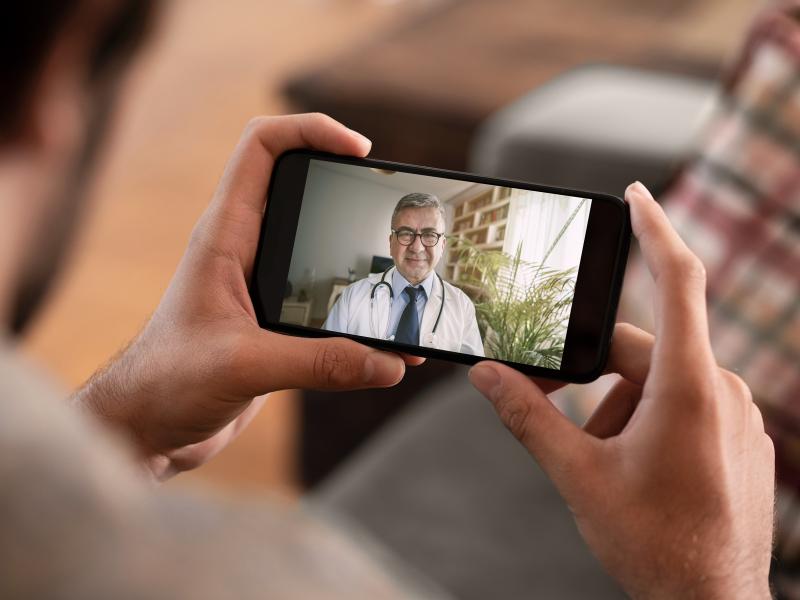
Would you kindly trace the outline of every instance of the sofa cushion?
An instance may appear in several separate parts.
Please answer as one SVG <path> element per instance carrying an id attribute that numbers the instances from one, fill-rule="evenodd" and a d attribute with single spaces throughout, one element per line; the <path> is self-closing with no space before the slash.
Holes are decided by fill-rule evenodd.
<path id="1" fill-rule="evenodd" d="M 471 168 L 477 172 L 552 185 L 598 191 L 621 195 L 627 185 L 637 178 L 652 188 L 663 187 L 679 161 L 685 157 L 708 114 L 717 92 L 716 84 L 705 80 L 608 65 L 593 65 L 572 70 L 526 95 L 493 115 L 480 128 L 471 156 Z"/>

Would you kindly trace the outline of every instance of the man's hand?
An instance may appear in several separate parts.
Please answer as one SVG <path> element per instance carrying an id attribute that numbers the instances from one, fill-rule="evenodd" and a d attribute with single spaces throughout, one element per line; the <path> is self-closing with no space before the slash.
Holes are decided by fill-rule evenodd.
<path id="1" fill-rule="evenodd" d="M 161 303 L 143 331 L 121 355 L 91 379 L 76 395 L 74 401 L 129 436 L 149 469 L 159 479 L 202 464 L 226 446 L 256 414 L 264 400 L 253 398 L 273 391 L 292 388 L 349 389 L 392 386 L 404 375 L 404 364 L 419 364 L 423 360 L 377 351 L 345 339 L 302 339 L 264 331 L 257 323 L 247 286 L 252 270 L 270 176 L 276 156 L 289 149 L 307 147 L 345 155 L 366 156 L 371 142 L 324 115 L 309 114 L 252 120 L 229 162 L 212 202 L 193 231 L 190 244 Z"/>
<path id="2" fill-rule="evenodd" d="M 717 366 L 710 346 L 705 303 L 705 273 L 702 265 L 677 236 L 661 209 L 641 184 L 629 186 L 626 196 L 631 208 L 633 228 L 656 286 L 655 308 L 657 328 L 655 337 L 629 325 L 619 324 L 614 333 L 609 370 L 622 375 L 581 430 L 570 422 L 551 404 L 542 389 L 520 373 L 499 364 L 482 363 L 471 369 L 471 381 L 491 400 L 501 419 L 537 460 L 572 509 L 581 534 L 602 563 L 634 598 L 769 598 L 768 577 L 773 526 L 774 450 L 746 384 L 737 376 Z"/>

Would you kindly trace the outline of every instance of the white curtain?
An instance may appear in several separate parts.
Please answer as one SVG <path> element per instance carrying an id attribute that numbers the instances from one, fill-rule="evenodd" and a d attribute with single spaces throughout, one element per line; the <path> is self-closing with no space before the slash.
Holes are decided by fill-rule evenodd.
<path id="1" fill-rule="evenodd" d="M 513 256 L 517 250 L 518 244 L 522 243 L 522 259 L 528 262 L 540 264 L 544 261 L 544 266 L 561 270 L 579 267 L 589 217 L 591 201 L 587 199 L 516 189 L 512 189 L 503 251 Z M 564 231 L 557 243 L 553 244 L 563 229 Z"/>

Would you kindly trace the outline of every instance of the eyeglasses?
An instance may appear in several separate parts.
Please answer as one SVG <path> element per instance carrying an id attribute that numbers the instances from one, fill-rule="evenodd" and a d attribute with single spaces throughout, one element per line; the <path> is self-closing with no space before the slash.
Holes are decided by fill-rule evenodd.
<path id="1" fill-rule="evenodd" d="M 400 229 L 398 230 L 392 229 L 392 233 L 394 234 L 401 245 L 408 246 L 413 244 L 418 235 L 424 247 L 431 247 L 435 246 L 444 234 L 433 231 L 424 231 L 420 233 L 417 233 L 409 229 Z"/>

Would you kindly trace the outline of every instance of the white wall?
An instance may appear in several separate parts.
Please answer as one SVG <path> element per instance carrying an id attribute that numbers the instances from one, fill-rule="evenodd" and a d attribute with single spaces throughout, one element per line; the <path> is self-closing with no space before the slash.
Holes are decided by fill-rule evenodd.
<path id="1" fill-rule="evenodd" d="M 352 177 L 318 166 L 313 161 L 310 165 L 289 274 L 296 295 L 301 288 L 307 287 L 307 269 L 316 269 L 316 281 L 312 295 L 313 303 L 312 317 L 325 318 L 333 277 L 347 277 L 347 267 L 355 268 L 358 279 L 367 276 L 372 255 L 389 256 L 389 240 L 391 215 L 395 205 L 406 192 L 387 186 L 379 185 L 360 178 Z"/>

